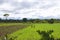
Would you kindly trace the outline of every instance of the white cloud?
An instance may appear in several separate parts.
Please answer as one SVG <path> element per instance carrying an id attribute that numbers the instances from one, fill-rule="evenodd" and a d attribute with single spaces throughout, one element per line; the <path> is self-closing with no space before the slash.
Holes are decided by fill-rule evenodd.
<path id="1" fill-rule="evenodd" d="M 3 3 L 5 4 L 0 5 L 0 10 L 4 9 L 5 10 L 13 10 L 15 8 L 13 6 L 7 3 Z"/>
<path id="2" fill-rule="evenodd" d="M 18 17 L 25 18 L 23 17 L 30 18 L 38 18 L 42 16 L 45 17 L 51 16 L 58 17 L 59 14 L 60 16 L 60 0 L 6 0 L 5 3 L 1 4 L 0 6 L 0 10 L 5 10 L 5 11 L 6 14 L 7 10 L 10 15 L 9 17 Z M 5 13 L 3 11 L 0 12 L 2 12 Z M 1 15 L 3 13 L 0 14 Z"/>

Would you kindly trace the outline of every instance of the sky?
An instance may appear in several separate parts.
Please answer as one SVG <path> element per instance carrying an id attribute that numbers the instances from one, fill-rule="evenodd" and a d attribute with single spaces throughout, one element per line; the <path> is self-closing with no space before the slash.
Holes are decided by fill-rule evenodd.
<path id="1" fill-rule="evenodd" d="M 8 18 L 20 19 L 23 18 L 37 18 L 41 19 L 46 18 L 60 18 L 60 0 L 0 0 L 0 18 L 5 18 L 3 15 L 7 13 L 8 15 L 9 13 L 9 17 Z"/>

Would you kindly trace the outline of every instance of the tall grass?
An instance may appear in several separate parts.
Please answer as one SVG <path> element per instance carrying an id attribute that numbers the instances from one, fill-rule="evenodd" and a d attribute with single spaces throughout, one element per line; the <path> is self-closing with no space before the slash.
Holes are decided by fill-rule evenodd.
<path id="1" fill-rule="evenodd" d="M 38 40 L 42 37 L 36 32 L 37 30 L 44 31 L 54 30 L 54 31 L 52 35 L 55 37 L 53 38 L 60 38 L 60 23 L 50 24 L 47 23 L 43 24 L 39 24 L 35 23 L 37 24 L 32 24 L 27 28 L 25 28 L 21 30 L 15 32 L 9 35 L 9 39 L 10 38 L 12 37 L 14 40 Z"/>

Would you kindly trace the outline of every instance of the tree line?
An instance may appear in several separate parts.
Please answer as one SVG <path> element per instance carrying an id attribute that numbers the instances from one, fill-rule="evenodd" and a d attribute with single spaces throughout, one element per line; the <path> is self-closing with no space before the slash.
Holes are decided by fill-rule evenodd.
<path id="1" fill-rule="evenodd" d="M 60 19 L 32 19 L 22 18 L 22 20 L 15 19 L 17 20 L 11 19 L 1 19 L 0 17 L 0 23 L 15 23 L 13 22 L 18 23 L 60 23 Z"/>
<path id="2" fill-rule="evenodd" d="M 5 18 L 5 20 L 0 18 L 0 23 L 15 23 L 13 22 L 18 23 L 60 23 L 60 19 L 52 19 L 54 18 L 48 19 L 32 19 L 22 18 L 22 20 L 14 19 L 16 20 L 12 19 L 8 19 L 9 14 L 5 14 L 3 15 Z"/>

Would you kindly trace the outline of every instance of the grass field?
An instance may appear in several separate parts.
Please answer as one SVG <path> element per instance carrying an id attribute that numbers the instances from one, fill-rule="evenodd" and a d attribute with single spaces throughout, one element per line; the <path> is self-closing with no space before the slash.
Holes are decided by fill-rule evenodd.
<path id="1" fill-rule="evenodd" d="M 17 31 L 22 29 L 28 27 L 28 23 L 27 25 L 22 23 L 0 23 L 0 40 L 2 36 L 2 39 L 6 34 L 10 34 Z"/>
<path id="2" fill-rule="evenodd" d="M 38 30 L 42 31 L 46 31 L 53 30 L 54 32 L 52 34 L 54 38 L 60 38 L 60 23 L 49 24 L 45 23 L 46 24 L 30 24 L 30 26 L 26 28 L 22 29 L 12 33 L 13 34 L 8 35 L 8 38 L 13 38 L 15 40 L 39 40 L 41 38 L 41 34 L 40 36 L 36 31 Z M 27 24 L 26 23 L 26 25 L 27 25 Z"/>

